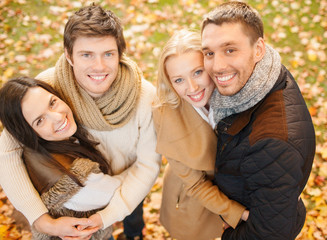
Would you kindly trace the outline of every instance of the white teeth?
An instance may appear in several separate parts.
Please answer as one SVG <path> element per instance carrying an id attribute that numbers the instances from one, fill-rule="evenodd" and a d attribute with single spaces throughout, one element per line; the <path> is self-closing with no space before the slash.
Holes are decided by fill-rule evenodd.
<path id="1" fill-rule="evenodd" d="M 105 74 L 104 76 L 94 76 L 90 75 L 90 77 L 96 80 L 103 80 L 105 78 Z"/>
<path id="2" fill-rule="evenodd" d="M 220 77 L 217 76 L 217 78 L 218 80 L 224 82 L 222 81 L 227 81 L 234 77 L 234 74 L 231 75 Z"/>
<path id="3" fill-rule="evenodd" d="M 190 97 L 196 100 L 200 99 L 202 95 L 201 93 L 197 95 L 193 95 Z"/>
<path id="4" fill-rule="evenodd" d="M 203 97 L 202 96 L 204 90 L 202 90 L 202 91 L 195 95 L 189 95 L 190 97 L 191 98 L 195 100 L 198 100 Z"/>
<path id="5" fill-rule="evenodd" d="M 66 118 L 64 123 L 55 131 L 58 132 L 62 130 L 66 127 L 68 122 L 67 118 Z"/>

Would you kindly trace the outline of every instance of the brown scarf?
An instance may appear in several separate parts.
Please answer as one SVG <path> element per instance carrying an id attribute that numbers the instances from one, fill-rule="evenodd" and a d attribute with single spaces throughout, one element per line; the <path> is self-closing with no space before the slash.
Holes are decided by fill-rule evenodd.
<path id="1" fill-rule="evenodd" d="M 122 127 L 124 125 L 129 121 L 135 112 L 138 99 L 140 94 L 142 73 L 135 62 L 123 55 L 120 60 L 118 73 L 116 78 L 107 92 L 97 99 L 93 99 L 76 81 L 72 68 L 65 58 L 64 53 L 59 59 L 55 68 L 55 78 L 54 87 L 61 95 L 63 100 L 71 107 L 76 116 L 82 124 L 89 128 L 102 131 L 105 130 L 111 130 Z"/>

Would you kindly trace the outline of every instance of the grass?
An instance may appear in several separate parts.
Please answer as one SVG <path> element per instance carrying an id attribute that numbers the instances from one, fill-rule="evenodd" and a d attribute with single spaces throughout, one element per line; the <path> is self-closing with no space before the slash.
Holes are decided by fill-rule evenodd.
<path id="1" fill-rule="evenodd" d="M 326 58 L 327 48 L 327 0 L 305 0 L 301 1 L 287 0 L 248 0 L 247 2 L 259 11 L 263 18 L 265 29 L 265 40 L 280 52 L 283 64 L 290 70 L 300 87 L 311 112 L 317 135 L 317 152 L 311 178 L 305 191 L 306 205 L 309 211 L 307 222 L 299 239 L 319 239 L 318 235 L 324 237 L 327 233 L 320 227 L 311 211 L 322 213 L 321 209 L 326 208 L 326 197 L 318 201 L 316 196 L 309 193 L 311 189 L 324 189 L 327 184 L 317 185 L 315 180 L 319 175 L 326 177 L 322 173 L 322 167 L 326 161 L 322 152 L 326 148 L 327 136 L 327 100 L 325 92 L 327 92 L 326 74 L 327 64 Z M 62 52 L 62 35 L 64 25 L 69 15 L 80 7 L 92 3 L 85 0 L 80 1 L 30 0 L 5 0 L 0 3 L 0 84 L 15 76 L 24 75 L 35 76 L 40 72 L 55 65 L 56 61 Z M 225 1 L 217 0 L 202 1 L 192 0 L 130 0 L 126 1 L 116 0 L 102 0 L 97 2 L 113 11 L 122 19 L 126 40 L 128 45 L 127 54 L 138 63 L 148 80 L 155 82 L 157 70 L 158 54 L 161 48 L 174 31 L 181 28 L 192 28 L 199 29 L 202 16 L 217 5 Z M 327 216 L 321 214 L 327 222 Z"/>

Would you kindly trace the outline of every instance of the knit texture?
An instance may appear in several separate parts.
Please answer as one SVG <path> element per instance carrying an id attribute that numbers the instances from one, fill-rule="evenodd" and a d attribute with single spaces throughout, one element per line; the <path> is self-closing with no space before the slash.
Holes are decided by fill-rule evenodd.
<path id="1" fill-rule="evenodd" d="M 79 85 L 75 79 L 73 69 L 67 61 L 63 53 L 56 65 L 54 87 L 61 95 L 64 101 L 70 105 L 75 114 L 84 125 L 90 128 L 102 131 L 107 130 L 112 130 L 124 126 L 132 117 L 135 112 L 136 106 L 140 93 L 142 74 L 136 63 L 124 55 L 121 58 L 119 65 L 118 73 L 116 78 L 108 91 L 104 93 L 101 97 L 94 99 L 81 87 Z"/>
<path id="2" fill-rule="evenodd" d="M 81 188 L 77 183 L 76 183 L 67 175 L 63 175 L 49 190 L 41 195 L 41 198 L 45 205 L 46 205 L 50 215 L 55 219 L 59 217 L 65 216 L 81 218 L 85 217 L 89 217 L 97 212 L 100 209 L 95 209 L 87 211 L 75 211 L 67 208 L 63 205 L 66 202 L 76 194 Z M 99 165 L 89 159 L 78 158 L 75 159 L 70 168 L 70 171 L 75 174 L 84 186 L 90 173 L 100 173 Z M 112 226 L 107 228 L 98 230 L 97 232 L 92 235 L 91 240 L 107 239 L 111 236 L 112 230 Z M 60 240 L 61 238 L 53 236 L 48 235 L 37 231 L 32 224 L 31 231 L 33 235 L 33 239 L 44 240 Z"/>
<path id="3" fill-rule="evenodd" d="M 212 108 L 214 116 L 214 120 L 216 124 L 222 119 L 234 114 L 242 112 L 254 106 L 266 96 L 270 91 L 272 89 L 278 78 L 281 70 L 281 61 L 280 56 L 278 52 L 268 45 L 266 45 L 266 52 L 262 60 L 257 63 L 251 76 L 248 81 L 242 89 L 237 93 L 233 95 L 229 96 L 224 96 L 219 93 L 217 89 L 213 92 L 210 101 L 210 107 Z"/>

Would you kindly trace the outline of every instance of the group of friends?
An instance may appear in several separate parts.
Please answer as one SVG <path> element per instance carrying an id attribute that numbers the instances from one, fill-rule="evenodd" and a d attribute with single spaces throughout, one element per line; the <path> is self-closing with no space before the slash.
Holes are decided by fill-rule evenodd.
<path id="1" fill-rule="evenodd" d="M 161 155 L 169 161 L 164 172 L 160 221 L 172 237 L 179 240 L 242 239 L 286 240 L 295 239 L 303 227 L 306 211 L 300 196 L 309 177 L 315 152 L 315 132 L 308 109 L 295 80 L 282 63 L 278 52 L 264 42 L 263 22 L 257 11 L 244 2 L 228 2 L 220 5 L 204 16 L 200 31 L 182 30 L 177 32 L 167 41 L 160 54 L 156 87 L 143 78 L 141 70 L 125 53 L 126 47 L 121 21 L 114 13 L 94 4 L 80 9 L 69 18 L 64 31 L 64 52 L 54 67 L 47 69 L 34 78 L 18 77 L 7 81 L 0 90 L 0 119 L 4 127 L 0 140 L 0 184 L 11 202 L 28 219 L 34 239 L 112 239 L 112 225 L 118 221 L 123 221 L 126 239 L 143 239 L 143 201 L 153 185 L 160 171 Z"/>

